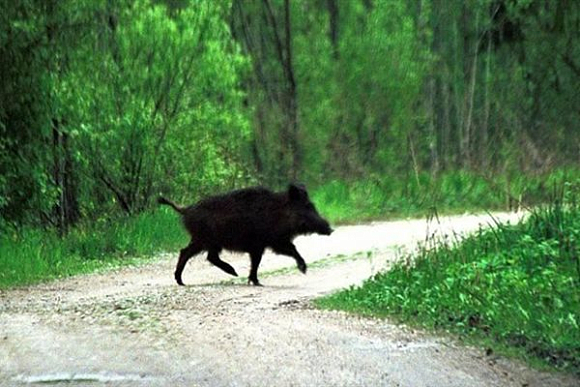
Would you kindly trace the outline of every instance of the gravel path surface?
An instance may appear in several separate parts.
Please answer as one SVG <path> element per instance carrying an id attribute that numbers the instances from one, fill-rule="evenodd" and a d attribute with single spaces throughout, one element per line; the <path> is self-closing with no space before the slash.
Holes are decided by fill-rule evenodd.
<path id="1" fill-rule="evenodd" d="M 579 386 L 580 381 L 574 377 L 536 372 L 516 362 L 485 355 L 482 350 L 464 347 L 447 338 L 436 337 L 385 321 L 355 317 L 340 313 L 315 310 L 309 301 L 313 298 L 362 281 L 391 263 L 432 233 L 449 235 L 471 231 L 492 221 L 489 216 L 460 216 L 440 219 L 441 223 L 422 220 L 373 223 L 366 225 L 339 227 L 331 237 L 303 237 L 296 240 L 298 249 L 310 265 L 307 276 L 298 272 L 291 258 L 266 253 L 260 269 L 262 287 L 253 287 L 234 280 L 199 256 L 190 261 L 184 272 L 185 287 L 177 287 L 172 277 L 177 252 L 162 255 L 153 263 L 106 273 L 78 277 L 32 287 L 0 292 L 0 386 L 48 384 L 59 386 L 328 386 Z M 232 264 L 239 273 L 248 273 L 250 259 L 244 255 L 225 254 L 221 257 Z M 498 214 L 497 219 L 516 221 L 517 214 Z"/>

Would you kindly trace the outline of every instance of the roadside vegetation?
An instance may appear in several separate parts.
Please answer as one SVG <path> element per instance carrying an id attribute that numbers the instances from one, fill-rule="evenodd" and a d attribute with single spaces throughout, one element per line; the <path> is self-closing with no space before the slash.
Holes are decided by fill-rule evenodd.
<path id="1" fill-rule="evenodd" d="M 548 173 L 527 175 L 522 173 L 504 174 L 488 177 L 480 173 L 465 171 L 445 172 L 434 178 L 426 172 L 411 176 L 394 176 L 372 175 L 363 180 L 348 181 L 337 179 L 319 186 L 311 194 L 320 211 L 334 223 L 345 223 L 369 220 L 427 216 L 435 209 L 441 213 L 450 214 L 468 211 L 474 212 L 525 209 L 548 201 L 552 192 L 550 188 L 567 181 L 580 179 L 580 170 L 569 168 L 561 168 Z"/>
<path id="2" fill-rule="evenodd" d="M 328 309 L 339 309 L 370 316 L 393 318 L 411 325 L 451 332 L 476 343 L 488 347 L 488 352 L 493 351 L 521 356 L 532 362 L 545 364 L 574 373 L 580 372 L 580 180 L 566 184 L 553 198 L 548 205 L 535 209 L 518 225 L 497 225 L 489 229 L 483 229 L 463 240 L 444 239 L 430 241 L 422 247 L 419 254 L 401 261 L 387 272 L 378 274 L 363 284 L 317 300 L 318 306 Z"/>
<path id="3" fill-rule="evenodd" d="M 0 236 L 0 289 L 31 284 L 43 281 L 66 277 L 74 274 L 89 273 L 100 269 L 113 268 L 138 263 L 160 251 L 174 250 L 181 247 L 188 240 L 180 222 L 170 210 L 160 209 L 155 211 L 146 212 L 134 217 L 102 220 L 93 224 L 87 224 L 77 227 L 65 236 L 60 236 L 53 230 L 45 230 L 33 228 L 25 228 L 8 230 Z"/>

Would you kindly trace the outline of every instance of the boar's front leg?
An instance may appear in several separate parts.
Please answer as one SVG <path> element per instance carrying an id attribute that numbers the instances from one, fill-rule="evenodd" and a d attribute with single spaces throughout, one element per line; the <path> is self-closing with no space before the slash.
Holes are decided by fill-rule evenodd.
<path id="1" fill-rule="evenodd" d="M 176 281 L 179 285 L 183 286 L 184 284 L 182 280 L 182 273 L 187 262 L 190 258 L 199 253 L 203 249 L 193 241 L 191 241 L 189 245 L 180 251 L 180 253 L 178 261 L 174 275 Z"/>
<path id="2" fill-rule="evenodd" d="M 212 249 L 208 251 L 208 256 L 207 258 L 209 262 L 221 269 L 225 272 L 233 276 L 238 276 L 238 275 L 235 270 L 231 265 L 226 262 L 221 260 L 219 256 L 218 250 Z"/>
<path id="3" fill-rule="evenodd" d="M 257 275 L 258 268 L 260 264 L 264 250 L 262 249 L 263 250 L 259 250 L 251 251 L 250 254 L 251 262 L 251 266 L 250 273 L 248 279 L 248 285 L 251 281 L 253 285 L 258 286 L 263 286 L 259 283 Z"/>
<path id="4" fill-rule="evenodd" d="M 295 246 L 292 242 L 282 242 L 271 247 L 276 253 L 293 257 L 297 264 L 298 269 L 305 274 L 307 269 L 306 263 L 297 250 Z"/>

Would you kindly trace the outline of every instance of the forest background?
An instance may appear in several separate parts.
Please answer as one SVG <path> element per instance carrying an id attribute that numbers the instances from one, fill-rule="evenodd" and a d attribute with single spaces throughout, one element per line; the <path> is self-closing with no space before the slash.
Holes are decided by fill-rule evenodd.
<path id="1" fill-rule="evenodd" d="M 292 0 L 219 1 L 209 0 L 0 0 L 0 228 L 4 246 L 26 240 L 51 246 L 45 232 L 61 236 L 83 234 L 110 241 L 103 253 L 118 251 L 129 254 L 141 252 L 116 241 L 102 235 L 117 225 L 128 233 L 127 220 L 150 216 L 147 226 L 163 223 L 149 212 L 160 192 L 188 204 L 207 195 L 257 183 L 281 190 L 291 181 L 305 182 L 321 212 L 335 222 L 423 213 L 434 210 L 495 209 L 532 205 L 544 200 L 556 182 L 576 180 L 580 174 L 580 2 L 569 0 Z M 85 241 L 78 255 L 91 255 Z"/>

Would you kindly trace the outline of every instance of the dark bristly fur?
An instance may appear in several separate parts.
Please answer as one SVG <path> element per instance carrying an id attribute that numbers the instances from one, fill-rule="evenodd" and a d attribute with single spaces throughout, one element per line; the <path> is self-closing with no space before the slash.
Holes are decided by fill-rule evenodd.
<path id="1" fill-rule="evenodd" d="M 181 276 L 187 261 L 193 256 L 202 251 L 208 251 L 207 259 L 213 264 L 232 276 L 238 276 L 233 267 L 220 259 L 219 254 L 223 249 L 249 253 L 251 260 L 249 280 L 255 285 L 260 285 L 256 274 L 265 249 L 269 247 L 276 253 L 293 257 L 296 261 L 299 270 L 305 274 L 307 267 L 305 261 L 300 255 L 292 241 L 296 236 L 314 233 L 330 235 L 332 231 L 328 222 L 319 215 L 309 198 L 304 186 L 290 185 L 287 191 L 276 193 L 261 187 L 242 189 L 222 195 L 207 198 L 190 207 L 182 207 L 162 197 L 158 199 L 158 203 L 169 206 L 182 215 L 183 224 L 191 236 L 191 241 L 188 246 L 181 250 L 175 272 L 175 279 L 179 285 L 183 285 Z"/>

